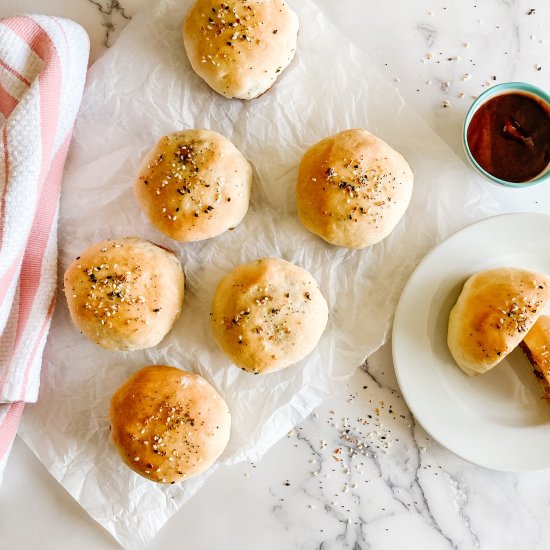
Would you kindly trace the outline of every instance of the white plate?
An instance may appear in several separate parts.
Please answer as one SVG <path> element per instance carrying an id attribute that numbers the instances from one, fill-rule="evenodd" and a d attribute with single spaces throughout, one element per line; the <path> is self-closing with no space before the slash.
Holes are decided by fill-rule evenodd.
<path id="1" fill-rule="evenodd" d="M 466 227 L 440 244 L 422 260 L 405 287 L 396 312 L 393 331 L 393 358 L 399 384 L 406 402 L 417 420 L 430 435 L 455 454 L 471 462 L 491 469 L 516 472 L 550 469 L 550 407 L 541 397 L 542 391 L 524 354 L 518 348 L 487 374 L 472 378 L 463 373 L 454 362 L 446 344 L 448 316 L 467 278 L 479 270 L 502 266 L 520 267 L 550 274 L 550 216 L 544 214 L 520 213 L 493 217 Z"/>

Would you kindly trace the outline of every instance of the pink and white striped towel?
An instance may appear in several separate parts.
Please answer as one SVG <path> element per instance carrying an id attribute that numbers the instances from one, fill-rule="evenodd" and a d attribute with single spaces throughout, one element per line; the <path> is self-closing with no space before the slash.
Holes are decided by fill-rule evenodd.
<path id="1" fill-rule="evenodd" d="M 59 198 L 63 168 L 83 90 L 89 53 L 89 40 L 85 31 L 73 21 L 50 17 L 31 15 L 0 19 L 0 482 L 25 403 L 37 401 L 43 350 L 54 308 L 57 282 L 57 221 Z"/>

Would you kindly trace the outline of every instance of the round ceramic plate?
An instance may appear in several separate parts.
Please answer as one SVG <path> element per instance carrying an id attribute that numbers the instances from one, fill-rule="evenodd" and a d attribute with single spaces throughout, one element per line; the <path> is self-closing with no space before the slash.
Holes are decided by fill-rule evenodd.
<path id="1" fill-rule="evenodd" d="M 449 314 L 466 280 L 477 271 L 495 267 L 513 266 L 550 274 L 550 216 L 542 214 L 518 213 L 493 217 L 466 227 L 440 244 L 422 260 L 405 287 L 396 312 L 393 331 L 393 358 L 399 384 L 405 400 L 417 420 L 430 435 L 455 454 L 473 463 L 496 470 L 519 472 L 540 470 L 550 468 L 550 407 L 541 397 L 542 391 L 526 358 L 518 347 L 490 372 L 474 378 L 465 375 L 454 362 L 446 343 Z"/>

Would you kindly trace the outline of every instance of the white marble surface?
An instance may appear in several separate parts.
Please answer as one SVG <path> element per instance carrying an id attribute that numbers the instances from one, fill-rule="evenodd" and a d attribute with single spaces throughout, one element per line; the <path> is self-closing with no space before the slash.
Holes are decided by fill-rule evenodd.
<path id="1" fill-rule="evenodd" d="M 461 461 L 429 439 L 414 422 L 399 394 L 387 345 L 370 359 L 368 371 L 359 371 L 350 383 L 347 395 L 331 400 L 276 446 L 256 465 L 245 464 L 219 470 L 207 481 L 201 492 L 166 525 L 149 548 L 230 549 L 397 549 L 518 549 L 541 550 L 550 547 L 550 473 L 516 475 L 491 472 Z M 516 0 L 486 0 L 450 3 L 442 0 L 316 0 L 353 41 L 364 48 L 390 81 L 453 149 L 458 151 L 462 118 L 473 97 L 494 82 L 525 80 L 550 90 L 550 3 Z M 117 548 L 111 537 L 90 519 L 50 476 L 22 443 L 17 440 L 0 494 L 0 548 L 88 549 Z M 108 44 L 112 44 L 128 19 L 145 0 L 0 0 L 0 16 L 21 12 L 35 11 L 72 17 L 86 27 L 92 38 L 92 58 L 97 58 Z"/>

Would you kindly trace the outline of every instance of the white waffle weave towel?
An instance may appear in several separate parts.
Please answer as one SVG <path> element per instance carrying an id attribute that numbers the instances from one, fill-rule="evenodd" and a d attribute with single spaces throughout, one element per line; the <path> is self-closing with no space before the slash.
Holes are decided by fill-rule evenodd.
<path id="1" fill-rule="evenodd" d="M 57 216 L 63 168 L 83 90 L 89 53 L 89 39 L 84 30 L 74 22 L 58 18 L 32 15 L 0 19 L 0 482 L 25 403 L 37 401 L 43 350 L 54 309 L 57 284 Z"/>

